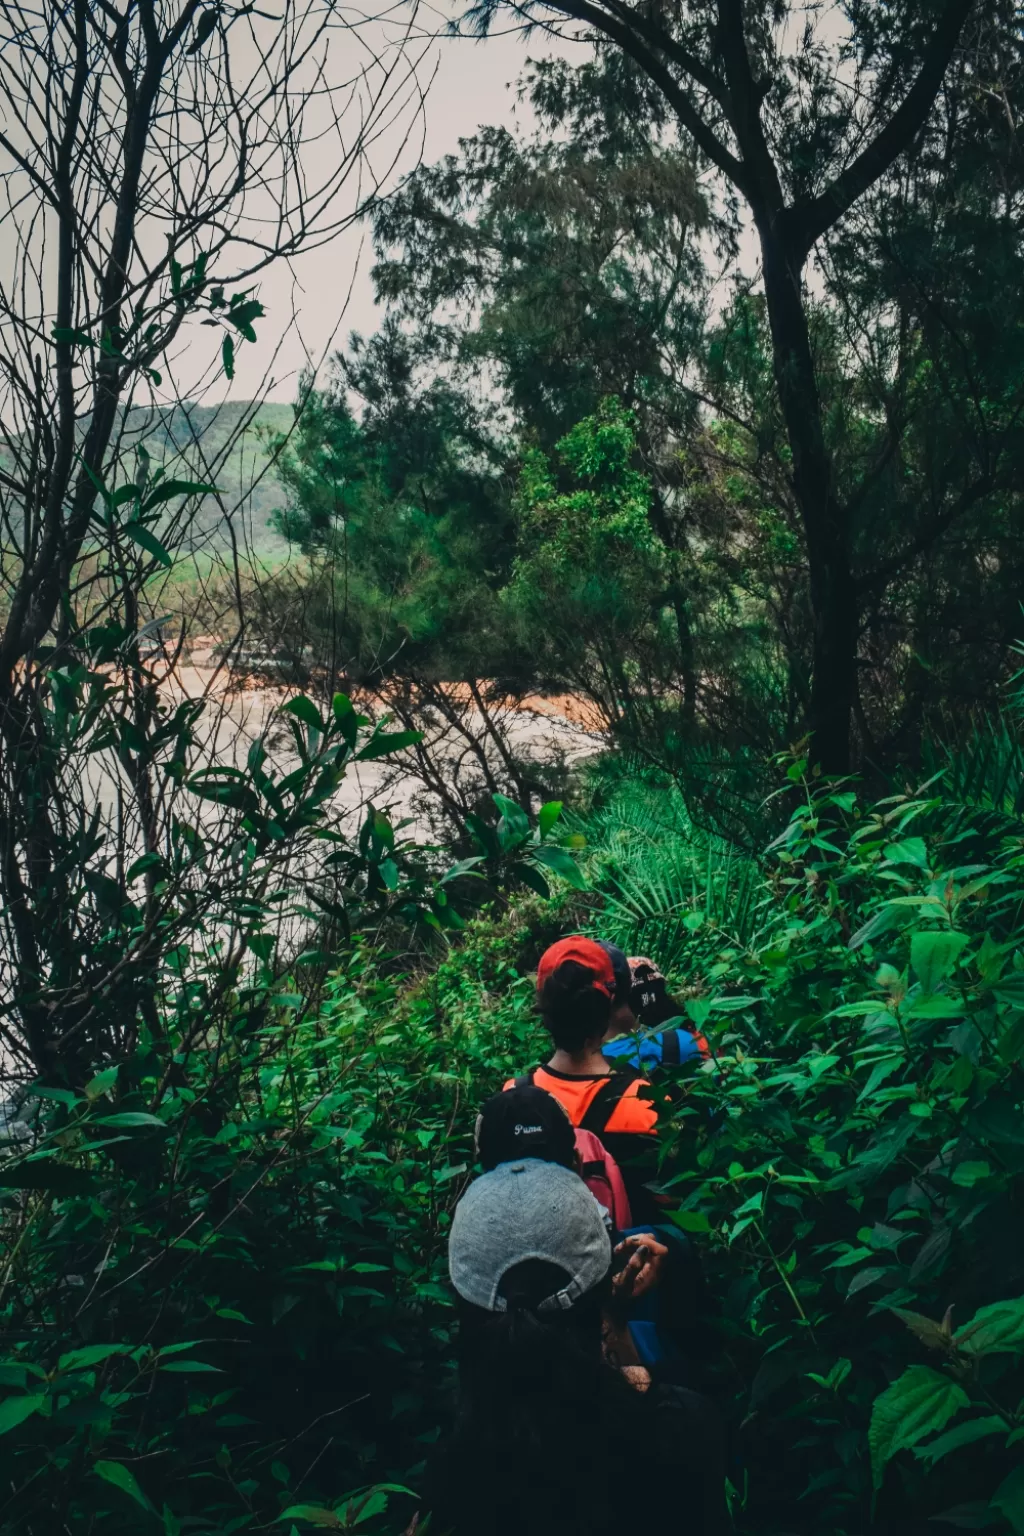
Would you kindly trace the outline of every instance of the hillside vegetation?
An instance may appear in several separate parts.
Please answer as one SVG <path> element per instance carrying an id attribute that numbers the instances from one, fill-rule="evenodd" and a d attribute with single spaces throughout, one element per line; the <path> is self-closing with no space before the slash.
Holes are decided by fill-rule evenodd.
<path id="1" fill-rule="evenodd" d="M 281 559 L 288 547 L 274 520 L 286 497 L 273 460 L 273 439 L 290 431 L 295 415 L 290 405 L 232 400 L 216 405 L 199 405 L 186 402 L 173 406 L 136 407 L 126 413 L 122 431 L 122 447 L 127 454 L 142 444 L 158 465 L 177 478 L 215 481 L 221 497 L 198 497 L 191 536 L 197 548 L 220 554 L 231 544 L 224 517 L 230 512 L 240 541 L 263 561 Z"/>

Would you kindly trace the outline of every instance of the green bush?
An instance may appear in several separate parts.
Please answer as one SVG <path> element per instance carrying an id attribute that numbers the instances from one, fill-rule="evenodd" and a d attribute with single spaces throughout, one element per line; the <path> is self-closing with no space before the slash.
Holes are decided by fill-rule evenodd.
<path id="1" fill-rule="evenodd" d="M 35 1536 L 56 1531 L 237 1531 L 265 1528 L 293 1508 L 328 1529 L 388 1517 L 386 1484 L 412 1481 L 445 1414 L 451 1355 L 444 1247 L 449 1212 L 471 1173 L 474 1107 L 536 1048 L 528 972 L 559 925 L 559 904 L 532 896 L 499 917 L 471 923 L 458 953 L 414 978 L 384 979 L 381 954 L 358 945 L 312 1006 L 298 994 L 276 993 L 275 1009 L 256 1018 L 240 1004 L 213 1041 L 171 1062 L 144 1051 L 97 1075 L 82 1091 L 36 1088 L 35 1141 L 30 1157 L 0 1162 L 0 1210 L 7 1240 L 0 1299 L 5 1340 L 0 1371 L 0 1448 L 5 1490 L 0 1531 Z"/>
<path id="2" fill-rule="evenodd" d="M 471 1122 L 480 1100 L 544 1049 L 531 998 L 539 951 L 558 933 L 585 926 L 666 957 L 687 1017 L 712 1039 L 714 1063 L 666 1090 L 663 1183 L 680 1201 L 674 1218 L 702 1249 L 710 1287 L 708 1384 L 730 1421 L 730 1477 L 737 1528 L 749 1535 L 934 1531 L 936 1518 L 958 1528 L 1024 1529 L 1018 1434 L 1024 1440 L 1024 1251 L 1018 1190 L 1024 1155 L 1020 1057 L 1024 1049 L 1024 842 L 1013 816 L 947 799 L 934 786 L 866 808 L 851 790 L 808 785 L 796 763 L 786 785 L 793 815 L 761 865 L 728 858 L 647 788 L 577 823 L 592 893 L 526 894 L 459 931 L 441 958 L 421 956 L 412 975 L 360 939 L 319 993 L 280 992 L 256 1015 L 239 995 L 216 1032 L 183 1060 L 140 1050 L 77 1090 L 39 1089 L 36 1150 L 0 1166 L 5 1236 L 0 1422 L 4 1533 L 180 1531 L 400 1529 L 414 1506 L 406 1493 L 447 1415 L 452 1353 L 443 1245 L 452 1206 L 472 1172 Z M 625 896 L 646 874 L 658 898 L 635 910 Z"/>
<path id="3" fill-rule="evenodd" d="M 42 1089 L 47 1127 L 38 1160 L 5 1173 L 4 1183 L 39 1184 L 38 1192 L 7 1192 L 6 1226 L 14 1241 L 6 1275 L 6 1355 L 0 1429 L 16 1430 L 4 1444 L 11 1497 L 1 1529 L 22 1532 L 141 1530 L 140 1508 L 161 1513 L 165 1529 L 235 1531 L 274 1521 L 283 1510 L 369 1481 L 381 1455 L 407 1467 L 416 1461 L 424 1392 L 437 1392 L 445 1342 L 440 1214 L 466 1165 L 466 1136 L 451 1135 L 455 1085 L 428 1049 L 422 1010 L 410 1005 L 394 1018 L 395 992 L 358 956 L 312 1014 L 285 1007 L 254 1034 L 241 1014 L 216 1047 L 193 1057 L 187 1079 L 161 1093 L 144 1057 L 99 1075 L 81 1095 Z"/>
<path id="4" fill-rule="evenodd" d="M 665 1150 L 664 1182 L 683 1202 L 675 1218 L 704 1248 L 720 1334 L 717 1389 L 733 1407 L 735 1508 L 745 1531 L 931 1531 L 935 1519 L 960 1527 L 1023 1531 L 1024 1256 L 1019 1177 L 1024 1167 L 1024 944 L 1021 828 L 986 821 L 975 827 L 963 807 L 928 789 L 862 810 L 853 791 L 807 788 L 798 763 L 790 771 L 797 808 L 769 854 L 761 884 L 771 906 L 746 943 L 695 895 L 665 917 L 677 980 L 687 982 L 686 1014 L 712 1036 L 716 1061 L 679 1096 Z"/>

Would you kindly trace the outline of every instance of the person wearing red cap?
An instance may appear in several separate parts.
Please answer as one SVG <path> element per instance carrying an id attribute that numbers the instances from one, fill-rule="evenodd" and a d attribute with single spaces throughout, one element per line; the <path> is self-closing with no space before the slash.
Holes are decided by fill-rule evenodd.
<path id="1" fill-rule="evenodd" d="M 657 1110 L 648 1094 L 645 1074 L 628 1064 L 614 1068 L 602 1053 L 602 1045 L 610 1029 L 617 988 L 612 959 L 604 946 L 580 934 L 557 941 L 542 955 L 537 974 L 537 1005 L 555 1048 L 548 1062 L 528 1073 L 528 1080 L 560 1100 L 574 1126 L 595 1132 L 622 1168 L 635 1220 L 648 1219 L 641 1212 L 657 1213 L 657 1206 L 644 1184 L 657 1170 L 656 1130 Z"/>
<path id="2" fill-rule="evenodd" d="M 622 1235 L 632 1242 L 638 1240 L 666 1256 L 664 1282 L 642 1313 L 630 1316 L 629 1330 L 644 1365 L 672 1355 L 678 1363 L 700 1356 L 702 1321 L 708 1311 L 698 1253 L 677 1228 L 663 1225 L 664 1201 L 649 1186 L 658 1176 L 657 1108 L 645 1073 L 627 1060 L 610 1062 L 601 1048 L 622 1024 L 615 1016 L 625 1000 L 622 978 L 616 974 L 617 961 L 631 986 L 625 954 L 609 946 L 577 934 L 552 945 L 541 957 L 537 975 L 537 1004 L 555 1048 L 547 1063 L 504 1085 L 506 1090 L 531 1084 L 558 1099 L 573 1126 L 598 1138 L 621 1171 L 634 1223 Z"/>

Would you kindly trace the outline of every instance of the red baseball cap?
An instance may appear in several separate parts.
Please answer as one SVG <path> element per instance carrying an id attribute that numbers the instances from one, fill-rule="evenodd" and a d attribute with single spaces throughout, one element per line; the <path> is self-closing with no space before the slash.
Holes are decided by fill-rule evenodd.
<path id="1" fill-rule="evenodd" d="M 537 980 L 538 991 L 542 990 L 545 984 L 565 962 L 571 961 L 592 972 L 594 988 L 602 992 L 611 1000 L 615 994 L 615 976 L 610 956 L 602 946 L 593 940 L 581 935 L 574 935 L 558 941 L 545 951 L 538 965 Z"/>

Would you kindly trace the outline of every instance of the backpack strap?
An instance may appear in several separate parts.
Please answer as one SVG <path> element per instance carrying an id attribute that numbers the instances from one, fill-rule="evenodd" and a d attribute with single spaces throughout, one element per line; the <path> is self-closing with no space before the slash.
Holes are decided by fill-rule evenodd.
<path id="1" fill-rule="evenodd" d="M 514 1088 L 520 1088 L 533 1086 L 533 1071 L 516 1077 L 510 1086 Z"/>
<path id="2" fill-rule="evenodd" d="M 623 1073 L 615 1073 L 610 1075 L 595 1095 L 579 1123 L 579 1128 L 592 1132 L 599 1136 L 605 1131 L 607 1124 L 632 1078 Z"/>
<path id="3" fill-rule="evenodd" d="M 681 1060 L 681 1043 L 678 1029 L 673 1028 L 663 1031 L 659 1036 L 662 1049 L 662 1062 L 666 1065 L 679 1065 Z"/>

